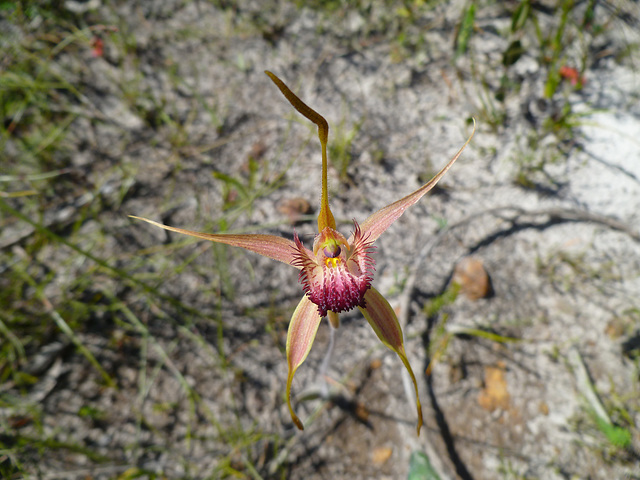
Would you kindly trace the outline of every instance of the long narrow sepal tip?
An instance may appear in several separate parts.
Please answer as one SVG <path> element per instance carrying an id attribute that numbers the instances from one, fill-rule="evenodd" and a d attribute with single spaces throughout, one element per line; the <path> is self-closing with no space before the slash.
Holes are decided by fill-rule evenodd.
<path id="1" fill-rule="evenodd" d="M 298 417 L 294 415 L 292 418 L 293 421 L 297 428 L 302 431 L 304 430 L 304 427 L 302 423 Z"/>
<path id="2" fill-rule="evenodd" d="M 304 429 L 303 424 L 299 418 L 294 412 L 293 408 L 291 404 L 291 382 L 293 377 L 291 374 L 287 380 L 286 396 L 287 404 L 291 418 L 293 422 L 299 430 L 303 431 Z"/>

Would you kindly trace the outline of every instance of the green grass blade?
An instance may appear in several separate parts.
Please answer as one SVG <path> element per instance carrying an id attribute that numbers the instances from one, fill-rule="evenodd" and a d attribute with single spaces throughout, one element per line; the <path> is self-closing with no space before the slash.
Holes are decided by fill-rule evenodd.
<path id="1" fill-rule="evenodd" d="M 427 455 L 421 452 L 413 451 L 410 458 L 409 474 L 408 472 L 407 480 L 441 480 L 441 478 L 431 464 Z"/>

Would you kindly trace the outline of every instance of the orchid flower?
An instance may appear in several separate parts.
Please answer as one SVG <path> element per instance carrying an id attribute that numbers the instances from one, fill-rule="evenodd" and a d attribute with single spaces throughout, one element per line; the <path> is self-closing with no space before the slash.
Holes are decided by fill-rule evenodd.
<path id="1" fill-rule="evenodd" d="M 417 382 L 405 352 L 402 329 L 394 311 L 387 300 L 372 285 L 375 263 L 372 255 L 374 241 L 398 219 L 408 207 L 414 204 L 430 191 L 452 166 L 472 138 L 474 131 L 456 155 L 428 182 L 412 193 L 374 213 L 360 225 L 354 221 L 354 232 L 347 238 L 336 230 L 336 222 L 329 207 L 327 145 L 329 127 L 326 120 L 302 101 L 273 73 L 265 71 L 296 110 L 317 125 L 322 157 L 321 204 L 317 221 L 318 233 L 311 249 L 306 248 L 294 231 L 292 240 L 272 235 L 256 234 L 210 234 L 168 226 L 145 218 L 133 217 L 164 229 L 202 239 L 242 248 L 290 265 L 300 270 L 299 279 L 305 294 L 300 301 L 291 318 L 286 341 L 286 353 L 288 365 L 288 375 L 286 385 L 286 400 L 292 421 L 302 431 L 303 425 L 291 406 L 291 387 L 295 372 L 305 360 L 310 351 L 322 318 L 326 316 L 334 329 L 339 326 L 339 313 L 358 308 L 369 323 L 382 343 L 398 355 L 412 380 L 415 391 L 418 418 L 417 431 L 419 435 L 423 420 Z"/>

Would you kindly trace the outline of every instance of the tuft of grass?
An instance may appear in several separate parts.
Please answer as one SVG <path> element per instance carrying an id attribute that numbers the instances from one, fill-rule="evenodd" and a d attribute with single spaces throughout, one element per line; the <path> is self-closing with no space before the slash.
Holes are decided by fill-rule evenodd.
<path id="1" fill-rule="evenodd" d="M 468 47 L 474 27 L 476 10 L 476 6 L 475 2 L 471 2 L 462 12 L 462 19 L 459 26 L 455 42 L 455 52 L 453 58 L 454 62 L 459 57 L 463 55 L 467 52 Z"/>
<path id="2" fill-rule="evenodd" d="M 349 181 L 348 170 L 352 160 L 352 145 L 354 140 L 357 136 L 365 120 L 364 117 L 355 123 L 350 129 L 345 128 L 345 122 L 344 118 L 335 129 L 335 134 L 332 141 L 329 146 L 329 158 L 332 164 L 338 173 L 339 178 L 341 182 L 345 183 Z"/>
<path id="3" fill-rule="evenodd" d="M 582 4 L 573 0 L 562 0 L 546 7 L 529 0 L 520 0 L 504 7 L 504 13 L 511 18 L 509 29 L 503 35 L 508 41 L 501 55 L 501 64 L 494 67 L 503 69 L 498 84 L 486 75 L 486 69 L 480 69 L 475 63 L 473 30 L 470 26 L 472 19 L 478 17 L 478 13 L 471 10 L 473 3 L 462 10 L 457 40 L 458 51 L 467 52 L 477 89 L 475 99 L 479 106 L 478 119 L 498 133 L 508 119 L 506 101 L 519 95 L 522 81 L 516 70 L 521 59 L 535 60 L 541 80 L 535 86 L 531 102 L 541 107 L 529 117 L 532 127 L 521 134 L 522 146 L 513 158 L 518 167 L 515 176 L 515 183 L 524 187 L 555 191 L 559 182 L 548 174 L 549 166 L 564 161 L 569 151 L 579 146 L 578 128 L 582 123 L 582 117 L 593 114 L 595 110 L 575 112 L 569 97 L 575 92 L 580 90 L 589 80 L 585 71 L 599 60 L 597 47 L 603 35 L 623 21 L 624 14 L 618 9 L 604 9 L 596 16 L 597 2 L 591 1 Z M 637 48 L 638 43 L 630 42 L 629 48 Z"/>
<path id="4" fill-rule="evenodd" d="M 597 426 L 607 439 L 608 441 L 614 448 L 625 449 L 630 447 L 632 442 L 632 434 L 630 430 L 626 428 L 612 424 L 606 421 L 597 415 L 594 414 L 593 416 Z"/>
<path id="5" fill-rule="evenodd" d="M 212 247 L 213 265 L 198 265 L 197 258 L 210 247 L 192 249 L 191 243 L 169 242 L 155 250 L 144 250 L 119 219 L 126 218 L 121 209 L 146 184 L 135 178 L 140 167 L 132 161 L 130 153 L 140 141 L 169 150 L 175 167 L 168 175 L 175 176 L 181 173 L 185 157 L 203 155 L 229 140 L 222 138 L 215 144 L 199 144 L 191 132 L 198 113 L 210 119 L 213 131 L 224 124 L 223 112 L 210 100 L 194 94 L 186 116 L 171 101 L 155 93 L 142 71 L 144 49 L 126 27 L 101 22 L 97 11 L 80 18 L 62 6 L 63 2 L 0 2 L 0 20 L 11 29 L 1 35 L 0 102 L 0 148 L 3 152 L 0 179 L 0 423 L 0 478 L 25 478 L 44 467 L 43 459 L 66 459 L 65 469 L 77 459 L 84 465 L 107 468 L 118 478 L 164 478 L 163 466 L 148 468 L 135 460 L 163 453 L 184 464 L 185 471 L 197 471 L 197 466 L 157 428 L 141 406 L 148 402 L 150 390 L 160 378 L 173 377 L 180 391 L 181 402 L 157 403 L 152 412 L 169 415 L 185 409 L 184 443 L 206 442 L 220 446 L 217 457 L 219 478 L 241 476 L 262 477 L 285 441 L 282 436 L 239 421 L 245 413 L 243 404 L 230 405 L 230 415 L 221 421 L 176 361 L 175 353 L 181 343 L 209 358 L 214 374 L 225 378 L 223 391 L 241 388 L 224 339 L 223 300 L 233 298 L 236 286 L 230 273 L 228 249 Z M 295 156 L 283 167 L 281 161 L 249 159 L 248 170 L 235 176 L 216 171 L 216 179 L 225 195 L 222 212 L 208 222 L 219 230 L 234 231 L 239 219 L 251 214 L 255 202 L 281 188 Z M 116 97 L 142 125 L 141 138 L 136 139 L 95 107 L 92 61 L 105 61 L 91 56 L 97 36 L 111 52 L 109 90 L 100 95 Z M 82 436 L 93 428 L 108 430 L 114 412 L 106 410 L 102 398 L 116 398 L 124 394 L 132 396 L 129 412 L 138 430 L 125 458 L 117 447 L 105 449 Z M 82 370 L 83 381 L 98 388 L 96 397 L 65 413 L 72 420 L 63 422 L 44 407 L 46 395 L 57 395 L 47 385 L 67 389 L 67 376 L 55 377 L 50 364 L 63 365 L 72 377 Z M 214 300 L 211 310 L 189 306 L 166 285 L 187 271 L 203 278 L 201 292 Z M 99 152 L 89 134 L 113 133 L 119 140 Z M 74 164 L 72 157 L 85 150 L 101 160 L 88 166 Z M 188 93 L 177 69 L 168 70 L 170 88 Z M 136 384 L 123 386 L 122 367 L 131 367 L 136 373 Z M 167 260 L 167 251 L 186 251 L 177 265 Z M 272 479 L 287 469 L 286 459 L 273 466 Z M 146 430 L 155 432 L 151 445 L 140 440 Z M 127 153 L 114 160 L 120 147 Z M 175 332 L 175 338 L 167 339 L 167 332 Z M 268 451 L 256 447 L 268 443 Z M 201 332 L 214 331 L 212 338 Z"/>
<path id="6" fill-rule="evenodd" d="M 460 286 L 455 283 L 451 283 L 443 293 L 433 298 L 423 306 L 423 311 L 430 320 L 439 320 L 430 336 L 430 343 L 428 348 L 429 356 L 431 360 L 427 369 L 427 374 L 431 373 L 434 363 L 439 361 L 446 353 L 451 341 L 457 336 L 484 339 L 497 344 L 503 344 L 516 343 L 522 341 L 521 339 L 507 336 L 496 333 L 488 329 L 453 326 L 448 325 L 448 315 L 446 312 L 447 308 L 454 304 L 460 291 Z"/>

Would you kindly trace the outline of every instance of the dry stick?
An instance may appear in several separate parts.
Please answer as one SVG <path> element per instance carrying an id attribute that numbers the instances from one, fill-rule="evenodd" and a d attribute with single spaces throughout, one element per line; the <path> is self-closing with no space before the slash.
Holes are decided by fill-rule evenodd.
<path id="1" fill-rule="evenodd" d="M 406 326 L 409 316 L 411 295 L 414 289 L 418 273 L 422 264 L 430 254 L 432 250 L 449 231 L 462 225 L 470 222 L 475 217 L 469 217 L 454 225 L 446 227 L 437 233 L 420 251 L 415 259 L 403 291 L 399 300 L 399 309 L 398 320 L 402 329 Z M 424 436 L 420 446 L 412 445 L 413 450 L 421 450 L 425 452 L 438 476 L 443 479 L 453 478 L 454 476 L 446 466 L 428 436 Z M 401 370 L 402 382 L 408 403 L 413 403 L 413 388 L 408 377 L 408 373 L 405 370 Z M 414 439 L 410 435 L 406 439 Z"/>
<path id="2" fill-rule="evenodd" d="M 521 215 L 525 215 L 538 216 L 543 215 L 548 216 L 552 219 L 556 219 L 564 221 L 587 222 L 596 223 L 624 233 L 631 237 L 635 241 L 640 242 L 640 232 L 636 232 L 624 223 L 616 219 L 603 215 L 577 209 L 557 208 L 544 209 L 528 212 L 526 210 L 513 207 L 507 207 L 516 211 Z"/>
<path id="3" fill-rule="evenodd" d="M 409 304 L 418 274 L 423 263 L 443 237 L 451 231 L 466 225 L 483 215 L 492 215 L 496 216 L 502 212 L 514 211 L 516 215 L 505 220 L 515 224 L 525 216 L 535 217 L 544 216 L 562 221 L 589 222 L 599 224 L 626 234 L 634 240 L 640 243 L 640 233 L 635 231 L 622 222 L 607 216 L 576 209 L 554 208 L 529 211 L 521 208 L 511 207 L 499 207 L 472 214 L 454 224 L 447 226 L 437 233 L 422 249 L 415 258 L 403 291 L 399 299 L 400 313 L 398 318 L 402 327 L 407 324 L 409 313 Z M 485 236 L 485 238 L 491 238 L 499 231 Z"/>
<path id="4" fill-rule="evenodd" d="M 603 422 L 612 425 L 611 419 L 607 413 L 596 392 L 586 367 L 577 347 L 574 345 L 571 346 L 567 355 L 567 360 L 573 371 L 575 377 L 578 390 L 587 401 L 594 412 Z"/>

